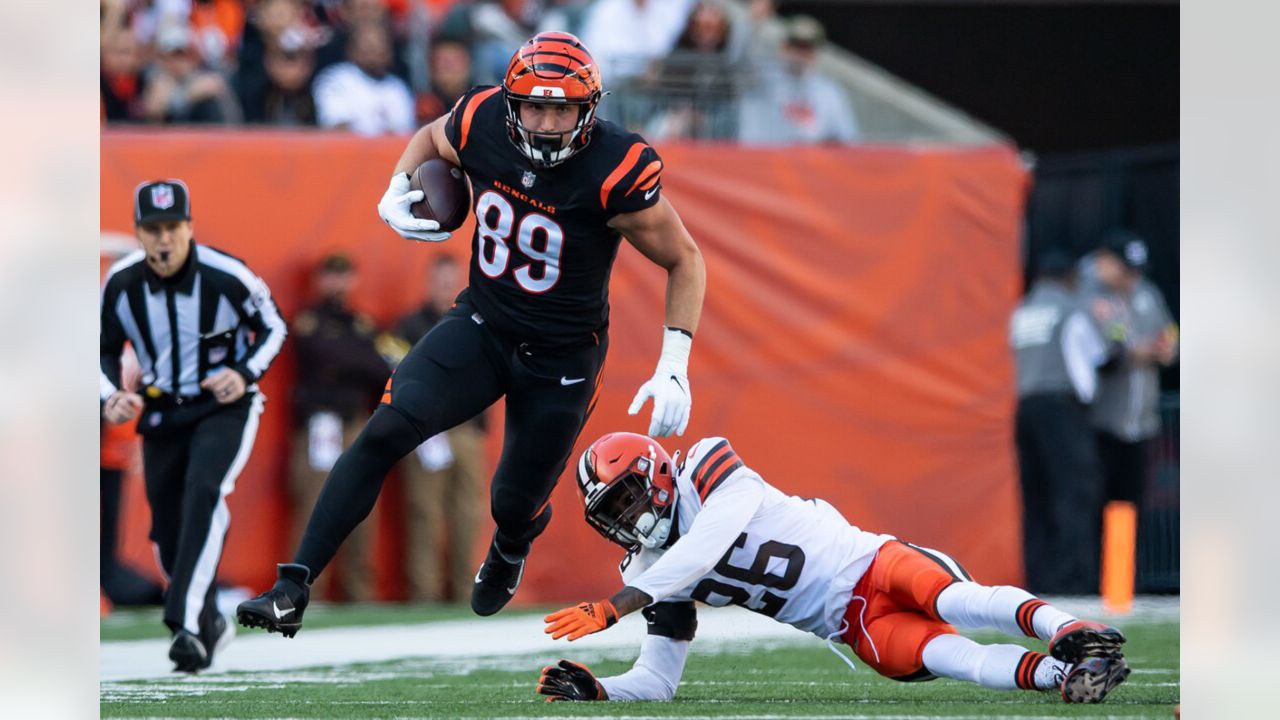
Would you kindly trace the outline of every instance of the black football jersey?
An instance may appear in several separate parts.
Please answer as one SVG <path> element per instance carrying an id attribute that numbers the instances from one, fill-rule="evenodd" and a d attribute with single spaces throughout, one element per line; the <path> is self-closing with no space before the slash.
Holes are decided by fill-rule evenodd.
<path id="1" fill-rule="evenodd" d="M 549 346 L 583 343 L 608 326 L 608 282 L 622 234 L 606 225 L 613 215 L 641 210 L 659 202 L 663 161 L 641 136 L 605 120 L 597 120 L 586 147 L 554 168 L 535 168 L 508 137 L 506 104 L 500 87 L 475 87 L 457 102 L 445 130 L 471 183 L 476 224 L 472 247 L 468 296 L 486 322 L 502 334 L 514 340 Z"/>

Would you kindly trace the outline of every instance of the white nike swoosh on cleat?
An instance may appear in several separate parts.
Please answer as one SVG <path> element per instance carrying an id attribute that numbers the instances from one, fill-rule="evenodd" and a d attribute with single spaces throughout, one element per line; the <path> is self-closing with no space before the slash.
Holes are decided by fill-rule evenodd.
<path id="1" fill-rule="evenodd" d="M 288 615 L 294 612 L 296 608 L 290 608 L 283 611 L 276 605 L 275 601 L 273 601 L 272 606 L 273 611 L 275 615 L 276 619 L 282 619 Z"/>
<path id="2" fill-rule="evenodd" d="M 525 564 L 523 559 L 520 564 L 520 569 L 514 584 L 507 589 L 510 595 L 514 595 L 521 581 Z"/>
<path id="3" fill-rule="evenodd" d="M 579 378 L 571 379 L 562 376 L 560 382 L 562 386 L 567 386 L 583 382 L 585 381 L 585 378 Z"/>
<path id="4" fill-rule="evenodd" d="M 508 593 L 514 595 L 522 579 L 525 562 L 523 559 L 520 563 L 520 569 L 514 584 L 507 589 Z M 474 579 L 477 584 L 481 582 L 480 571 L 478 571 Z M 480 569 L 483 570 L 483 564 Z"/>

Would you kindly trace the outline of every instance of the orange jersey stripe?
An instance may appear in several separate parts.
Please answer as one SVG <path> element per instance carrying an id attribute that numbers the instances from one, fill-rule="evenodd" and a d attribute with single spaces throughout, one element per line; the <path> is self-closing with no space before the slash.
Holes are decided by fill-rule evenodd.
<path id="1" fill-rule="evenodd" d="M 725 469 L 733 467 L 738 462 L 736 454 L 727 443 L 723 447 L 719 448 L 703 459 L 695 473 L 694 480 L 694 485 L 698 492 L 701 500 L 705 500 L 716 483 L 723 475 Z"/>
<path id="2" fill-rule="evenodd" d="M 646 146 L 644 143 L 637 142 L 632 145 L 622 161 L 607 178 L 602 185 L 600 197 L 602 208 L 607 207 L 607 199 L 609 194 L 619 181 L 628 174 L 638 161 Z"/>
<path id="3" fill-rule="evenodd" d="M 489 97 L 500 90 L 500 87 L 494 87 L 481 92 L 472 97 L 464 111 L 461 121 L 460 143 L 458 149 L 460 152 L 465 146 L 468 139 L 470 126 L 476 109 Z"/>
<path id="4" fill-rule="evenodd" d="M 636 181 L 627 192 L 628 196 L 648 180 L 656 180 L 657 174 L 662 169 L 662 164 L 660 160 L 655 160 L 648 165 L 640 174 Z"/>
<path id="5" fill-rule="evenodd" d="M 657 185 L 659 178 L 656 174 L 647 182 L 639 186 L 639 190 L 647 191 Z"/>

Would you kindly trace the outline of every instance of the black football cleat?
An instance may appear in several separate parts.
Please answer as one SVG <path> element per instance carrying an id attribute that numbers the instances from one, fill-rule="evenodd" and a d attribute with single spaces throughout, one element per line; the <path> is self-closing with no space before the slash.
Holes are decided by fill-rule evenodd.
<path id="1" fill-rule="evenodd" d="M 206 669 L 211 666 L 215 656 L 226 648 L 235 636 L 235 626 L 231 623 L 220 613 L 216 613 L 213 620 L 208 627 L 202 627 L 200 639 L 207 652 L 207 657 L 201 669 Z"/>
<path id="2" fill-rule="evenodd" d="M 169 659 L 175 663 L 174 672 L 194 673 L 208 666 L 209 655 L 204 645 L 198 637 L 183 628 L 173 635 L 169 652 Z"/>
<path id="3" fill-rule="evenodd" d="M 1122 656 L 1121 647 L 1127 641 L 1119 629 L 1090 621 L 1077 620 L 1061 627 L 1049 642 L 1050 655 L 1056 659 L 1071 664 L 1079 663 L 1090 657 L 1118 658 Z"/>
<path id="4" fill-rule="evenodd" d="M 491 547 L 482 565 L 476 575 L 471 598 L 471 607 L 476 614 L 482 616 L 490 616 L 501 610 L 513 597 L 522 579 L 525 562 L 524 556 L 513 563 L 498 550 L 495 542 Z"/>
<path id="5" fill-rule="evenodd" d="M 1131 671 L 1123 657 L 1099 657 L 1088 658 L 1071 669 L 1064 678 L 1061 689 L 1064 702 L 1074 704 L 1094 704 L 1102 702 L 1106 696 L 1126 679 Z"/>
<path id="6" fill-rule="evenodd" d="M 240 624 L 252 628 L 263 628 L 270 632 L 279 632 L 287 638 L 293 638 L 300 629 L 305 609 L 309 601 L 310 571 L 306 566 L 295 564 L 278 564 L 278 580 L 270 590 L 240 604 L 237 608 L 236 618 Z"/>

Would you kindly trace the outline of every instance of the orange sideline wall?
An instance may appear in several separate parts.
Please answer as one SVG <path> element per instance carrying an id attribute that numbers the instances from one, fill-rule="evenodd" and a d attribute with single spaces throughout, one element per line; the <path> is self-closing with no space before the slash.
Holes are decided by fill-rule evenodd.
<path id="1" fill-rule="evenodd" d="M 1005 327 L 1020 290 L 1019 229 L 1027 178 L 1011 148 L 809 148 L 764 151 L 713 145 L 659 146 L 666 162 L 663 188 L 705 254 L 708 294 L 690 365 L 694 415 L 685 437 L 665 443 L 671 452 L 707 435 L 726 435 L 746 462 L 786 492 L 829 499 L 855 524 L 949 552 L 985 583 L 1021 582 L 1019 503 L 1012 439 L 1013 371 Z M 404 242 L 381 224 L 375 208 L 404 139 L 288 132 L 106 133 L 102 137 L 102 231 L 132 233 L 131 192 L 141 180 L 180 177 L 191 187 L 197 239 L 242 257 L 266 280 L 287 319 L 304 306 L 307 272 L 324 253 L 341 248 L 358 258 L 361 276 L 354 304 L 385 324 L 421 301 L 428 263 L 438 252 L 468 257 L 471 223 L 441 246 Z M 261 384 L 269 400 L 252 457 L 229 501 L 233 518 L 220 570 L 224 580 L 261 589 L 272 581 L 275 562 L 288 560 L 287 446 L 294 361 L 289 345 Z M 574 452 L 608 430 L 646 430 L 649 410 L 634 419 L 624 413 L 636 389 L 651 373 L 659 350 L 665 275 L 624 243 L 613 275 L 611 345 L 600 402 Z M 620 552 L 586 527 L 571 472 L 566 472 L 553 496 L 554 520 L 535 547 L 517 603 L 544 603 L 598 598 L 615 589 Z M 387 600 L 402 596 L 398 479 L 391 479 L 379 503 L 379 590 Z M 126 489 L 122 551 L 136 568 L 154 568 L 141 483 L 135 478 Z M 500 447 L 500 431 L 489 442 L 490 468 Z M 500 403 L 492 427 L 502 428 Z M 478 563 L 487 535 L 475 547 Z"/>

